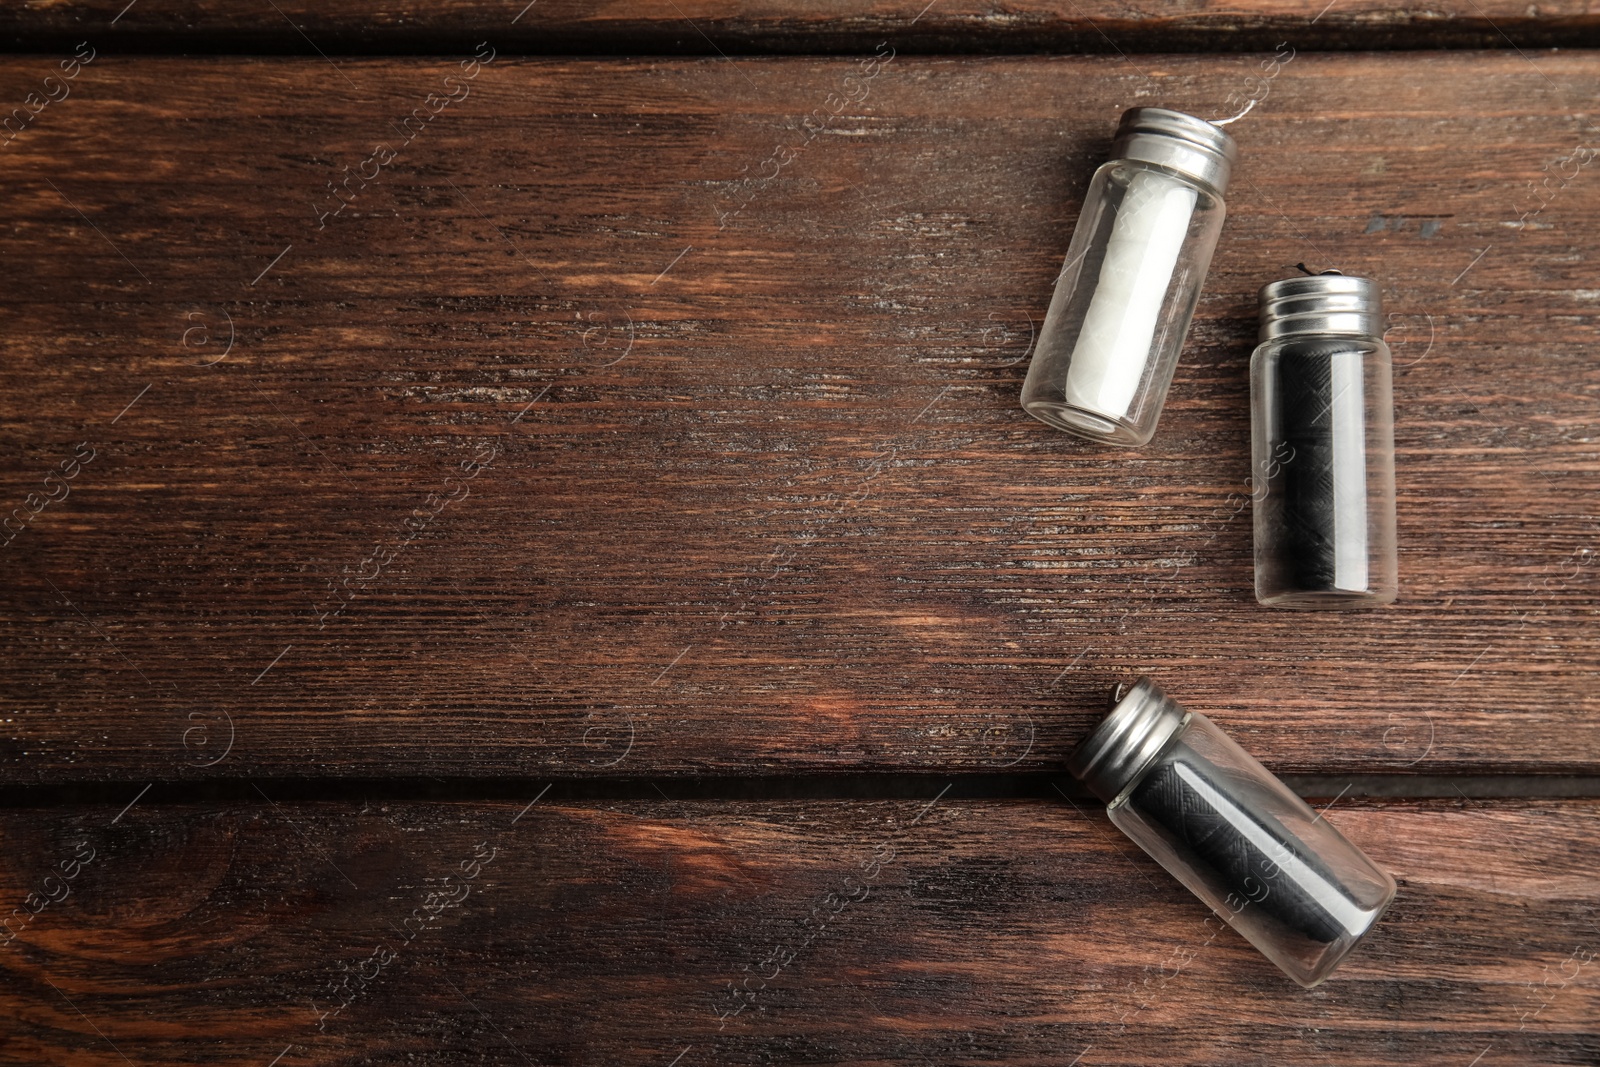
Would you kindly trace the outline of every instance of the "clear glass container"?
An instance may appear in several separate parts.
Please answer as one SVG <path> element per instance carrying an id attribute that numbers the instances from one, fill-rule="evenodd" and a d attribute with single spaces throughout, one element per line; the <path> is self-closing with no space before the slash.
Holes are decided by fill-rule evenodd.
<path id="1" fill-rule="evenodd" d="M 1186 711 L 1146 677 L 1127 687 L 1118 687 L 1110 713 L 1069 759 L 1069 769 L 1108 805 L 1108 817 L 1128 836 L 1292 979 L 1308 989 L 1324 980 L 1372 928 L 1396 894 L 1396 882 L 1203 715 Z"/>
<path id="2" fill-rule="evenodd" d="M 1143 445 L 1152 438 L 1225 216 L 1224 192 L 1237 150 L 1225 130 L 1201 119 L 1160 108 L 1137 108 L 1124 113 L 1113 148 L 1113 159 L 1099 168 L 1090 183 L 1022 391 L 1023 410 L 1051 426 L 1106 444 Z"/>
<path id="3" fill-rule="evenodd" d="M 1274 282 L 1261 291 L 1261 341 L 1251 360 L 1252 428 L 1252 484 L 1256 596 L 1263 605 L 1291 609 L 1362 608 L 1391 603 L 1398 589 L 1391 368 L 1390 352 L 1382 340 L 1379 290 L 1370 280 L 1329 273 Z"/>

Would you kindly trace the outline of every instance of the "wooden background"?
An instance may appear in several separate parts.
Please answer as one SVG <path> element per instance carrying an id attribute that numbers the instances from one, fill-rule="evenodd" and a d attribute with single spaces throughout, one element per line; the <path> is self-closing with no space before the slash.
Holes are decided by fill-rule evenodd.
<path id="1" fill-rule="evenodd" d="M 0 11 L 6 193 L 0 284 L 0 575 L 0 1063 L 346 1063 L 1575 1064 L 1600 1062 L 1600 689 L 1596 239 L 1600 232 L 1597 22 L 1583 5 L 1104 5 L 615 3 L 271 4 L 94 0 Z M 1402 880 L 1400 903 L 1334 980 L 1309 994 L 1291 985 L 1114 830 L 1060 769 L 1115 683 L 1142 672 L 1214 718 Z M 1382 280 L 1396 365 L 1402 599 L 1379 612 L 1288 616 L 1251 597 L 1246 380 L 1257 287 L 1305 262 Z M 1157 103 L 1220 119 L 1250 103 L 1223 237 L 1157 438 L 1142 451 L 1098 449 L 1027 419 L 1015 396 L 1087 182 L 1124 107 Z M 424 124 L 409 118 L 432 92 L 457 97 Z M 61 61 L 94 56 L 63 84 Z"/>

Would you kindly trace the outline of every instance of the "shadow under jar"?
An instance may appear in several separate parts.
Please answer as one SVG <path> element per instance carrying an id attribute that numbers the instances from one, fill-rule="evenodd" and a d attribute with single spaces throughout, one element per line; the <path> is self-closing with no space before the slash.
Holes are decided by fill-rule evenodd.
<path id="1" fill-rule="evenodd" d="M 1183 708 L 1146 677 L 1117 689 L 1109 714 L 1069 758 L 1068 769 L 1105 803 L 1112 822 L 1297 983 L 1309 988 L 1322 982 L 1369 932 L 1396 895 L 1396 882 L 1206 717 Z"/>
<path id="2" fill-rule="evenodd" d="M 1330 273 L 1278 281 L 1265 286 L 1260 293 L 1260 344 L 1251 359 L 1253 513 L 1256 597 L 1264 606 L 1296 609 L 1341 609 L 1379 606 L 1393 601 L 1398 588 L 1390 351 L 1382 340 L 1379 289 L 1370 279 Z"/>
<path id="3" fill-rule="evenodd" d="M 1149 442 L 1155 429 L 1225 216 L 1224 193 L 1237 151 L 1232 138 L 1221 128 L 1199 118 L 1162 108 L 1135 108 L 1123 114 L 1109 161 L 1098 169 L 1091 180 L 1022 391 L 1021 405 L 1030 415 L 1054 427 L 1107 444 L 1135 446 Z"/>

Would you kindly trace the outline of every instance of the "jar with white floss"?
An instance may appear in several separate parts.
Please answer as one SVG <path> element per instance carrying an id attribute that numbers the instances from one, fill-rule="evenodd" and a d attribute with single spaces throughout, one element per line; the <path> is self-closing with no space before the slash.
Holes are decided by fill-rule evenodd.
<path id="1" fill-rule="evenodd" d="M 1093 175 L 1020 398 L 1025 411 L 1051 426 L 1106 444 L 1140 446 L 1152 438 L 1226 213 L 1224 194 L 1238 153 L 1233 139 L 1220 125 L 1172 110 L 1146 107 L 1124 112 L 1113 145 L 1112 158 Z"/>

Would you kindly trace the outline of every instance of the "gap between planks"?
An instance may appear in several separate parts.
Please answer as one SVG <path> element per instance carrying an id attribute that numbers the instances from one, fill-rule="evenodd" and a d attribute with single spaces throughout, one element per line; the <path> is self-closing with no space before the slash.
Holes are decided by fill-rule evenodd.
<path id="1" fill-rule="evenodd" d="M 0 787 L 0 810 L 71 805 L 124 807 L 135 792 L 145 803 L 197 804 L 259 801 L 259 788 L 279 802 L 403 801 L 484 802 L 550 796 L 549 802 L 668 800 L 674 802 L 776 800 L 865 801 L 921 799 L 945 787 L 947 800 L 1059 800 L 1063 792 L 1072 799 L 1090 799 L 1090 793 L 1068 776 L 1048 774 L 992 775 L 860 774 L 772 777 L 452 779 L 426 778 L 253 779 L 194 781 L 106 782 Z M 1282 775 L 1283 782 L 1308 801 L 1352 800 L 1600 798 L 1600 776 L 1495 774 L 1491 775 Z"/>

